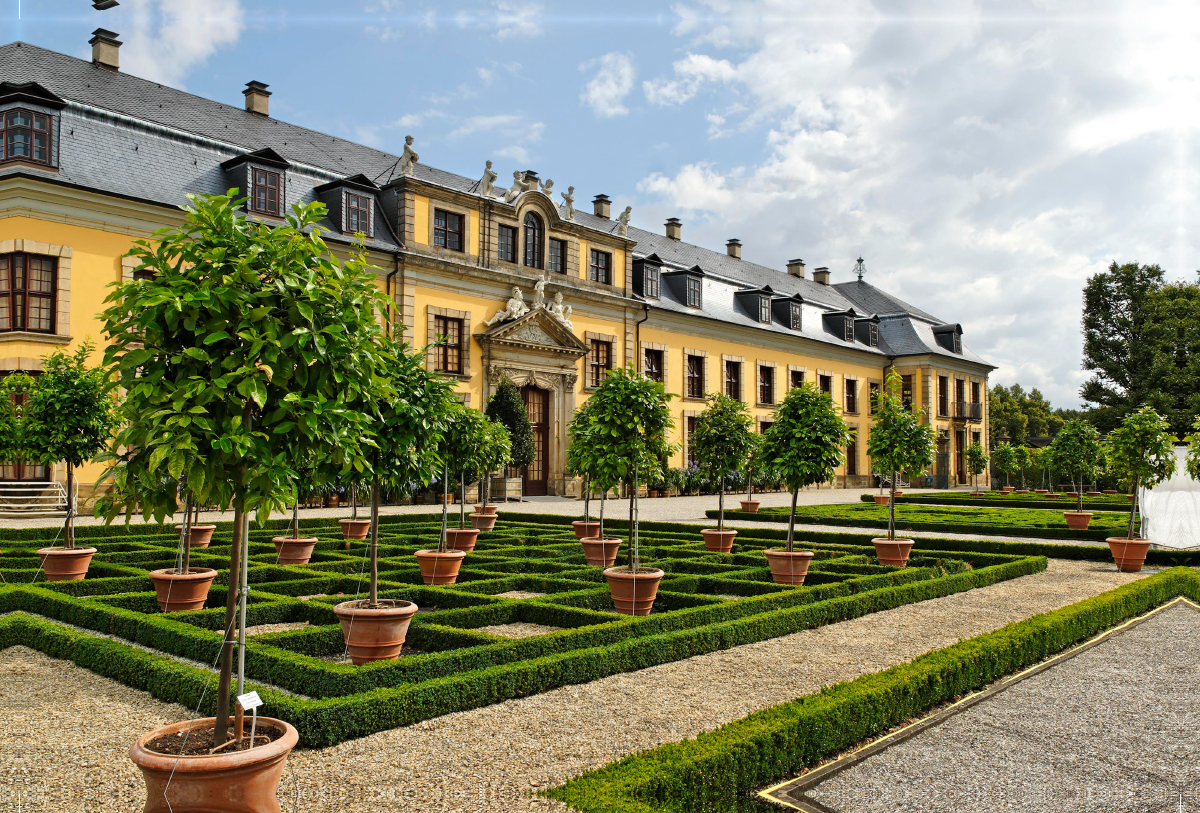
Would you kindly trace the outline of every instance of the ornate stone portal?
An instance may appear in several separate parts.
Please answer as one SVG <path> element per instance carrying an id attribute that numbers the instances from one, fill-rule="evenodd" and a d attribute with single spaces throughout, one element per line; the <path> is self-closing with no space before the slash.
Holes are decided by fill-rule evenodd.
<path id="1" fill-rule="evenodd" d="M 485 398 L 489 398 L 504 377 L 519 387 L 533 386 L 548 392 L 544 457 L 548 494 L 564 494 L 573 480 L 564 474 L 567 444 L 567 425 L 575 410 L 575 389 L 578 379 L 578 360 L 588 353 L 587 345 L 544 305 L 515 319 L 501 322 L 474 336 L 483 348 L 483 364 L 486 371 Z"/>

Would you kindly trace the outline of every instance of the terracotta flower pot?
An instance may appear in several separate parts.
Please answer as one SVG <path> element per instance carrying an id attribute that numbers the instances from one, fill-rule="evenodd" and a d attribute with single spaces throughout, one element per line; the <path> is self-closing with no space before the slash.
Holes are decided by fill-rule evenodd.
<path id="1" fill-rule="evenodd" d="M 460 529 L 452 528 L 447 528 L 446 532 L 447 540 L 447 545 L 450 549 L 467 552 L 474 550 L 479 532 L 479 529 L 473 527 Z"/>
<path id="2" fill-rule="evenodd" d="M 1013 493 L 1021 494 L 1025 494 L 1029 493 L 1029 489 L 1026 489 L 1023 488 L 1019 489 L 1015 489 Z"/>
<path id="3" fill-rule="evenodd" d="M 1042 495 L 1047 498 L 1061 498 L 1063 495 L 1060 493 L 1048 492 Z"/>
<path id="4" fill-rule="evenodd" d="M 337 495 L 330 495 L 325 497 L 324 504 L 324 508 L 337 508 L 339 505 L 339 499 Z"/>
<path id="5" fill-rule="evenodd" d="M 480 514 L 495 515 L 497 512 L 498 506 L 493 504 L 485 505 L 475 503 L 474 508 L 476 514 Z"/>
<path id="6" fill-rule="evenodd" d="M 341 602 L 333 608 L 340 622 L 350 658 L 356 666 L 373 661 L 398 658 L 411 621 L 419 609 L 413 602 L 385 600 L 380 606 L 372 608 L 367 600 Z"/>
<path id="7" fill-rule="evenodd" d="M 161 736 L 193 729 L 202 729 L 214 726 L 215 718 L 191 720 L 162 727 L 139 737 L 130 749 L 130 757 L 142 772 L 147 791 L 144 813 L 281 813 L 276 793 L 289 754 L 298 742 L 298 731 L 282 720 L 260 716 L 256 724 L 260 728 L 267 726 L 284 731 L 283 736 L 268 744 L 247 750 L 201 756 L 175 756 L 148 751 L 147 744 Z M 245 732 L 249 735 L 249 720 Z"/>
<path id="8" fill-rule="evenodd" d="M 211 524 L 193 524 L 190 529 L 189 540 L 189 546 L 196 548 L 205 548 L 209 546 L 216 526 Z M 175 525 L 176 531 L 182 531 L 183 525 Z"/>
<path id="9" fill-rule="evenodd" d="M 771 571 L 773 581 L 778 584 L 793 585 L 803 585 L 809 568 L 815 552 L 806 550 L 795 550 L 791 552 L 781 549 L 766 549 L 764 553 Z"/>
<path id="10" fill-rule="evenodd" d="M 66 548 L 53 547 L 40 549 L 37 551 L 47 582 L 84 580 L 92 558 L 96 553 L 98 549 L 90 547 L 66 549 Z"/>
<path id="11" fill-rule="evenodd" d="M 1105 489 L 1101 492 L 1105 495 L 1113 495 L 1118 493 L 1118 491 L 1114 489 Z"/>
<path id="12" fill-rule="evenodd" d="M 1151 541 L 1138 538 L 1132 539 L 1115 537 L 1106 539 L 1119 571 L 1135 573 L 1142 569 Z"/>
<path id="13" fill-rule="evenodd" d="M 1014 492 L 1014 487 L 1006 486 L 1001 489 L 1002 493 L 1007 494 Z"/>
<path id="14" fill-rule="evenodd" d="M 895 492 L 895 496 L 898 497 L 902 496 L 904 492 L 901 490 L 897 489 Z"/>
<path id="15" fill-rule="evenodd" d="M 1034 492 L 1040 495 L 1044 495 L 1048 493 L 1048 489 L 1035 489 Z"/>
<path id="16" fill-rule="evenodd" d="M 1076 499 L 1080 496 L 1079 492 L 1066 492 L 1066 496 L 1069 498 Z"/>
<path id="17" fill-rule="evenodd" d="M 616 538 L 608 538 L 603 539 L 593 538 L 580 540 L 584 552 L 586 565 L 609 568 L 613 566 L 621 544 L 621 540 Z"/>
<path id="18" fill-rule="evenodd" d="M 873 543 L 880 565 L 894 567 L 906 567 L 914 542 L 910 539 L 901 539 L 873 538 Z"/>
<path id="19" fill-rule="evenodd" d="M 889 504 L 890 499 L 890 495 L 884 494 L 885 495 L 880 495 L 876 494 L 878 495 L 873 495 L 873 497 L 875 504 L 881 506 L 885 506 Z"/>
<path id="20" fill-rule="evenodd" d="M 1064 518 L 1069 529 L 1076 530 L 1086 530 L 1089 526 L 1092 516 L 1092 512 L 1079 512 L 1069 511 L 1063 513 Z"/>
<path id="21" fill-rule="evenodd" d="M 985 492 L 979 491 L 973 491 L 969 492 L 969 496 L 976 497 L 981 497 L 985 496 Z"/>
<path id="22" fill-rule="evenodd" d="M 577 539 L 580 540 L 594 538 L 599 534 L 600 524 L 598 521 L 573 521 L 572 527 Z"/>
<path id="23" fill-rule="evenodd" d="M 754 500 L 739 500 L 740 510 L 746 513 L 757 513 L 761 504 L 760 501 Z"/>
<path id="24" fill-rule="evenodd" d="M 344 539 L 365 539 L 370 531 L 370 519 L 339 519 L 338 522 L 341 528 Z"/>
<path id="25" fill-rule="evenodd" d="M 160 611 L 164 613 L 196 610 L 203 609 L 210 587 L 216 576 L 216 570 L 209 568 L 191 568 L 187 575 L 177 574 L 175 568 L 150 571 L 148 575 L 154 585 Z"/>
<path id="26" fill-rule="evenodd" d="M 1085 491 L 1085 496 L 1093 497 L 1102 496 L 1102 492 L 1098 491 Z"/>
<path id="27" fill-rule="evenodd" d="M 711 552 L 726 553 L 730 552 L 734 540 L 737 535 L 737 530 L 702 529 L 701 532 L 707 550 Z"/>
<path id="28" fill-rule="evenodd" d="M 494 513 L 487 514 L 481 513 L 472 513 L 470 517 L 474 528 L 479 531 L 491 531 L 493 530 L 498 518 Z"/>
<path id="29" fill-rule="evenodd" d="M 428 585 L 439 585 L 452 584 L 456 582 L 462 562 L 465 557 L 465 551 L 459 550 L 449 550 L 445 552 L 440 552 L 434 548 L 427 550 L 418 550 L 415 555 L 419 565 L 424 583 Z"/>
<path id="30" fill-rule="evenodd" d="M 622 614 L 644 616 L 650 613 L 665 571 L 655 568 L 641 567 L 636 574 L 630 572 L 627 567 L 609 567 L 602 572 L 608 583 L 614 606 L 617 612 Z"/>
<path id="31" fill-rule="evenodd" d="M 1127 495 L 1126 496 L 1127 500 L 1131 505 L 1134 501 L 1135 495 L 1129 494 Z"/>
<path id="32" fill-rule="evenodd" d="M 272 541 L 277 551 L 278 564 L 285 565 L 303 565 L 309 563 L 314 547 L 318 540 L 314 538 L 306 537 L 295 538 L 291 536 L 274 537 Z"/>

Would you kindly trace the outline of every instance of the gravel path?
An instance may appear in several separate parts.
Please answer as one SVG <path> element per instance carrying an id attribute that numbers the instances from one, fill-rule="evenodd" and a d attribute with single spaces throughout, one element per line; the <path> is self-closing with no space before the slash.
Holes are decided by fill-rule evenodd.
<path id="1" fill-rule="evenodd" d="M 685 738 L 827 685 L 888 667 L 922 653 L 1127 583 L 1139 576 L 1117 573 L 1110 565 L 1052 560 L 1047 572 L 858 619 L 467 712 L 458 713 L 323 749 L 294 753 L 280 794 L 305 813 L 352 811 L 563 811 L 563 804 L 528 795 L 590 768 L 600 767 L 634 751 Z M 18 742 L 0 737 L 0 781 L 14 781 L 19 756 L 26 796 L 42 806 L 26 806 L 31 811 L 64 809 L 130 810 L 130 793 L 116 794 L 121 777 L 131 777 L 124 752 L 136 733 L 184 715 L 182 710 L 27 650 L 11 649 L 0 655 L 0 708 L 19 708 L 21 723 L 41 729 L 42 721 L 60 721 L 69 729 L 102 714 L 122 723 L 91 732 L 105 742 L 89 750 L 96 756 L 80 780 L 89 787 L 102 782 L 114 792 L 90 808 L 63 803 L 63 795 L 74 792 L 59 778 L 76 759 L 57 742 L 45 744 L 32 732 Z M 97 695 L 112 699 L 96 707 L 91 698 Z M 63 715 L 62 706 L 72 706 L 73 714 Z"/>
<path id="2" fill-rule="evenodd" d="M 808 797 L 845 813 L 1032 810 L 1068 813 L 1105 810 L 1140 811 L 1197 811 L 1195 789 L 1200 781 L 1200 749 L 1193 734 L 1200 723 L 1200 610 L 1179 602 L 1084 653 L 1028 679 L 904 743 L 892 747 L 831 778 L 808 793 Z"/>
<path id="3" fill-rule="evenodd" d="M 535 636 L 560 631 L 565 628 L 532 623 L 516 622 L 506 624 L 485 626 L 478 629 L 479 631 L 496 635 L 503 637 L 516 639 Z"/>

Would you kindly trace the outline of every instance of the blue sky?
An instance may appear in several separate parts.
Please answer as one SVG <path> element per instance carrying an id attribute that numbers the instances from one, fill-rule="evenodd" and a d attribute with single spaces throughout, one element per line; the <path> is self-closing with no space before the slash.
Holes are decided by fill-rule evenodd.
<path id="1" fill-rule="evenodd" d="M 869 280 L 964 328 L 964 341 L 999 367 L 993 380 L 1040 387 L 1056 405 L 1073 406 L 1086 373 L 1079 369 L 1080 289 L 1087 276 L 1116 261 L 1160 262 L 1172 276 L 1193 278 L 1200 263 L 1200 230 L 1195 208 L 1200 6 L 1184 0 L 1014 0 L 989 4 L 964 0 L 775 0 L 571 3 L 503 1 L 465 3 L 394 0 L 125 0 L 113 11 L 93 12 L 89 0 L 20 0 L 2 0 L 4 36 L 86 57 L 91 29 L 101 25 L 122 35 L 122 69 L 235 105 L 250 78 L 270 83 L 272 115 L 396 152 L 410 133 L 423 162 L 474 177 L 490 157 L 504 182 L 515 169 L 534 169 L 561 189 L 573 184 L 580 204 L 603 191 L 621 208 L 632 204 L 635 224 L 656 231 L 670 215 L 683 219 L 685 239 L 720 250 L 730 236 L 742 239 L 744 258 L 781 268 L 791 256 L 832 269 L 835 282 L 849 279 L 856 256 L 865 257 Z"/>

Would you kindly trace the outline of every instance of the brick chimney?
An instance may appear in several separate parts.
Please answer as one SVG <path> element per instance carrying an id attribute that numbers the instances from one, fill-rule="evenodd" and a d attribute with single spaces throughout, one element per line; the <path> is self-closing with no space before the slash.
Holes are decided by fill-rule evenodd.
<path id="1" fill-rule="evenodd" d="M 92 46 L 92 58 L 95 65 L 114 71 L 119 71 L 119 48 L 123 43 L 117 39 L 117 33 L 98 27 L 93 33 L 93 37 L 88 41 Z"/>
<path id="2" fill-rule="evenodd" d="M 741 244 L 740 240 L 736 238 L 732 238 L 727 241 L 727 255 L 736 259 L 741 259 Z"/>
<path id="3" fill-rule="evenodd" d="M 813 278 L 816 283 L 823 285 L 830 285 L 830 272 L 828 267 L 820 267 L 815 269 Z"/>
<path id="4" fill-rule="evenodd" d="M 594 213 L 597 217 L 601 217 L 606 219 L 610 219 L 610 212 L 611 202 L 607 195 L 603 194 L 599 194 L 593 199 Z"/>
<path id="5" fill-rule="evenodd" d="M 681 241 L 681 221 L 677 218 L 668 218 L 665 224 L 665 234 L 670 240 Z"/>
<path id="6" fill-rule="evenodd" d="M 268 84 L 253 80 L 246 83 L 246 87 L 243 91 L 245 98 L 245 110 L 263 116 L 269 116 L 269 98 L 272 93 L 267 90 Z"/>
<path id="7" fill-rule="evenodd" d="M 801 259 L 792 259 L 787 262 L 786 266 L 788 274 L 800 278 L 805 278 L 805 262 Z"/>

